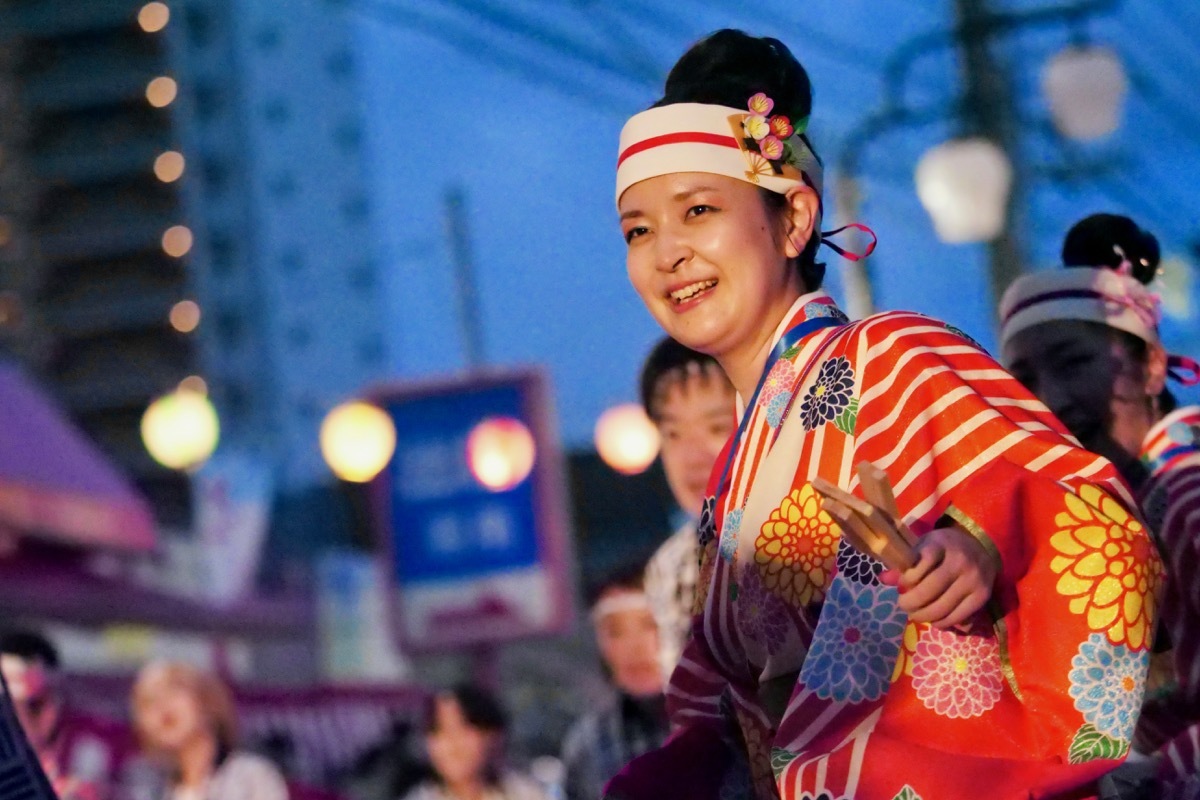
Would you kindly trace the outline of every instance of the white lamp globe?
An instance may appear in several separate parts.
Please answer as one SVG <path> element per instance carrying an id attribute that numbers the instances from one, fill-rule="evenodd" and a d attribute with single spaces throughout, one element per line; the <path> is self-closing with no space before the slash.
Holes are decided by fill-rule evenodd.
<path id="1" fill-rule="evenodd" d="M 209 458 L 215 449 L 219 439 L 219 422 L 217 413 L 206 395 L 201 392 L 180 388 L 153 401 L 143 415 L 141 422 L 141 434 L 144 445 L 155 461 L 167 468 L 181 470 L 197 467 Z"/>
<path id="2" fill-rule="evenodd" d="M 1043 68 L 1041 80 L 1054 125 L 1064 136 L 1081 141 L 1098 139 L 1113 133 L 1120 125 L 1128 88 L 1128 79 L 1122 63 L 1112 48 L 1098 46 L 1072 47 L 1064 49 L 1049 60 Z"/>
<path id="3" fill-rule="evenodd" d="M 393 421 L 387 413 L 373 404 L 355 400 L 338 405 L 327 414 L 320 427 L 319 442 L 322 455 L 332 471 L 341 479 L 349 482 L 364 483 L 373 479 L 390 461 L 396 446 L 396 429 Z"/>
<path id="4" fill-rule="evenodd" d="M 628 475 L 638 474 L 648 468 L 657 456 L 660 442 L 658 432 L 652 421 L 648 418 L 641 406 L 635 403 L 625 403 L 606 410 L 597 421 L 594 439 L 597 450 L 603 461 L 616 471 Z"/>
<path id="5" fill-rule="evenodd" d="M 974 137 L 954 140 L 933 147 L 922 156 L 916 168 L 915 177 L 918 196 L 922 204 L 930 215 L 939 238 L 946 243 L 965 243 L 991 241 L 1003 231 L 1008 199 L 1012 187 L 1013 171 L 1007 156 L 996 144 L 985 138 Z"/>

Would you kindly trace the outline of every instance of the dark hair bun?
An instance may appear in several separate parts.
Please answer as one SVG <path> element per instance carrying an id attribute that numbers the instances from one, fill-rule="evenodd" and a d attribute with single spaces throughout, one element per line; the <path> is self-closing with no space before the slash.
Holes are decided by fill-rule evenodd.
<path id="1" fill-rule="evenodd" d="M 1082 219 L 1071 228 L 1064 241 L 1062 249 L 1062 263 L 1068 267 L 1101 267 L 1118 268 L 1123 260 L 1128 260 L 1132 266 L 1132 275 L 1143 284 L 1148 284 L 1155 278 L 1160 260 L 1160 246 L 1155 236 L 1139 227 L 1133 220 L 1126 216 L 1104 213 L 1097 213 Z"/>
<path id="2" fill-rule="evenodd" d="M 667 77 L 663 97 L 655 106 L 679 103 L 704 103 L 743 108 L 751 96 L 759 92 L 767 94 L 775 103 L 775 110 L 787 116 L 795 123 L 811 114 L 813 97 L 812 86 L 807 72 L 786 46 L 777 39 L 766 37 L 753 37 L 739 30 L 723 28 L 695 44 L 679 59 Z"/>

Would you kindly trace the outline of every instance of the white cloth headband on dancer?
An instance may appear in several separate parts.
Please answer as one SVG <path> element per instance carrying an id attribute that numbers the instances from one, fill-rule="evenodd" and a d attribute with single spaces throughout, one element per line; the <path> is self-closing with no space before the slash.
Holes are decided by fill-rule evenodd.
<path id="1" fill-rule="evenodd" d="M 713 104 L 679 103 L 650 109 L 633 116 L 622 128 L 617 165 L 616 202 L 633 184 L 662 175 L 684 172 L 705 172 L 742 180 L 783 195 L 796 186 L 808 185 L 821 201 L 824 174 L 821 163 L 804 138 L 808 117 L 794 124 L 787 116 L 771 113 L 775 103 L 762 92 L 749 98 L 746 110 Z M 857 261 L 874 251 L 876 235 L 862 224 L 854 223 L 833 231 L 820 233 L 821 241 L 849 260 Z M 851 227 L 867 232 L 872 240 L 862 254 L 851 253 L 829 241 L 829 237 Z M 819 204 L 814 229 L 818 231 L 823 208 Z"/>
<path id="2" fill-rule="evenodd" d="M 623 590 L 608 595 L 597 601 L 591 610 L 591 618 L 594 623 L 613 613 L 629 611 L 651 611 L 649 600 L 644 592 L 633 590 Z"/>
<path id="3" fill-rule="evenodd" d="M 1015 335 L 1038 324 L 1060 320 L 1075 320 L 1099 323 L 1129 333 L 1150 344 L 1159 344 L 1160 298 L 1131 275 L 1108 268 L 1070 267 L 1023 275 L 1011 284 L 1000 303 L 1002 361 L 1011 363 L 1009 344 Z M 1170 375 L 1181 383 L 1190 384 L 1196 381 L 1196 361 L 1180 356 L 1169 356 Z M 1183 372 L 1192 372 L 1192 378 L 1185 378 Z"/>

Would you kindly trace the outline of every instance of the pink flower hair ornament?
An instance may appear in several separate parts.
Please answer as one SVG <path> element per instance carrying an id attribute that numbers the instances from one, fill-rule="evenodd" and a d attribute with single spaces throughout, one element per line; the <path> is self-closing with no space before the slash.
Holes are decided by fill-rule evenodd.
<path id="1" fill-rule="evenodd" d="M 809 118 L 807 116 L 795 124 L 785 115 L 779 114 L 768 116 L 775 107 L 774 101 L 762 91 L 751 96 L 747 102 L 749 113 L 744 119 L 742 125 L 747 149 L 760 154 L 777 174 L 782 172 L 782 165 L 787 164 L 797 165 L 799 162 L 790 139 L 804 135 Z"/>

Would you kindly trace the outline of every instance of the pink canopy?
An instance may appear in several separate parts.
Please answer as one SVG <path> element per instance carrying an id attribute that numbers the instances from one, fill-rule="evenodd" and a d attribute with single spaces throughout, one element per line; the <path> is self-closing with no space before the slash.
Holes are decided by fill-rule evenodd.
<path id="1" fill-rule="evenodd" d="M 148 504 L 79 429 L 74 426 L 56 406 L 54 402 L 12 365 L 0 363 L 0 526 L 74 545 L 135 550 L 152 550 L 156 542 L 154 519 Z"/>

